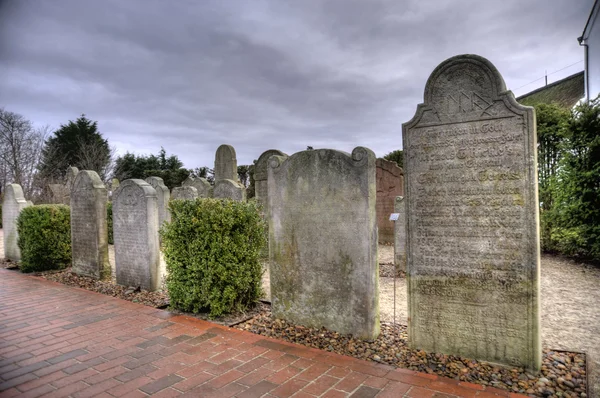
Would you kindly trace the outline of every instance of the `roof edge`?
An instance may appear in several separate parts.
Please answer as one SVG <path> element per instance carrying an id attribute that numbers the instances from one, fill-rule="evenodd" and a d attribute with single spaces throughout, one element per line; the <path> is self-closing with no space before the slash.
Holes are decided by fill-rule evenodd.
<path id="1" fill-rule="evenodd" d="M 586 40 L 589 34 L 588 30 L 590 30 L 587 28 L 591 28 L 591 22 L 593 18 L 598 12 L 600 8 L 600 2 L 599 0 L 595 0 L 591 11 L 589 16 L 587 20 L 581 37 L 579 38 L 578 39 L 580 43 L 584 40 Z"/>
<path id="2" fill-rule="evenodd" d="M 521 95 L 515 99 L 518 101 L 526 97 L 528 97 L 539 92 L 558 85 L 563 83 L 568 80 L 573 79 L 580 76 L 580 75 L 584 75 L 584 71 L 581 71 L 576 73 L 559 80 L 556 81 L 544 86 L 538 88 L 532 91 L 522 95 Z M 595 1 L 598 3 L 598 0 Z"/>

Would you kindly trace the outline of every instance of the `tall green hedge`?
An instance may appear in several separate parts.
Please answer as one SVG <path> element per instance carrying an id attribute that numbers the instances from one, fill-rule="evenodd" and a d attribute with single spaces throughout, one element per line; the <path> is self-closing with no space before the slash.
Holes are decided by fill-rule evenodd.
<path id="1" fill-rule="evenodd" d="M 24 272 L 34 272 L 63 269 L 71 264 L 71 244 L 70 211 L 69 205 L 39 205 L 27 207 L 21 211 L 17 220 L 18 236 L 18 243 L 21 253 L 20 269 Z"/>
<path id="2" fill-rule="evenodd" d="M 112 206 L 112 202 L 108 202 L 107 205 L 107 220 L 108 240 L 108 244 L 114 244 L 113 231 L 113 227 Z"/>
<path id="3" fill-rule="evenodd" d="M 260 252 L 265 245 L 265 224 L 254 201 L 248 203 L 214 199 L 197 199 L 195 200 L 174 200 L 169 203 L 172 219 L 171 223 L 165 225 L 161 231 L 163 250 L 167 266 L 168 275 L 166 283 L 172 308 L 194 313 L 209 312 L 209 316 L 215 317 L 238 310 L 243 310 L 258 300 L 262 292 L 261 285 L 262 269 L 259 259 Z"/>

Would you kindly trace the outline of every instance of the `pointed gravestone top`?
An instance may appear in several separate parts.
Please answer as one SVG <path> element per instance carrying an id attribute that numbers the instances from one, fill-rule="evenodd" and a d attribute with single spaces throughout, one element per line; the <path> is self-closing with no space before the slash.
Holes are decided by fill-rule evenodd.
<path id="1" fill-rule="evenodd" d="M 426 84 L 424 99 L 412 120 L 403 125 L 404 164 L 407 220 L 407 280 L 409 296 L 409 344 L 420 349 L 458 355 L 537 370 L 541 364 L 539 293 L 539 244 L 535 123 L 533 109 L 518 104 L 497 70 L 488 60 L 476 55 L 461 55 L 446 60 L 434 70 Z"/>

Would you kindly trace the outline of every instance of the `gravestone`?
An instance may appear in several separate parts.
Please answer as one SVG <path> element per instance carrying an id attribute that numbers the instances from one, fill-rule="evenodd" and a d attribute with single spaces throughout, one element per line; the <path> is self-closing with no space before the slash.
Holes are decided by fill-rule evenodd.
<path id="1" fill-rule="evenodd" d="M 406 217 L 405 202 L 402 196 L 395 197 L 394 213 L 398 213 L 398 219 L 394 223 L 394 263 L 397 270 L 406 272 Z"/>
<path id="2" fill-rule="evenodd" d="M 111 272 L 108 254 L 108 228 L 106 215 L 107 211 L 107 189 L 95 171 L 81 170 L 74 181 L 70 197 L 71 236 L 72 252 L 72 271 L 77 274 L 99 279 L 110 277 Z"/>
<path id="3" fill-rule="evenodd" d="M 69 192 L 65 184 L 55 183 L 53 184 L 48 184 L 49 196 L 50 196 L 49 203 L 52 204 L 62 204 L 65 198 L 69 196 Z"/>
<path id="4" fill-rule="evenodd" d="M 394 241 L 394 222 L 389 220 L 389 215 L 394 212 L 394 204 L 397 196 L 404 196 L 404 181 L 403 170 L 398 166 L 396 162 L 378 158 L 376 164 L 377 210 L 379 242 L 392 244 Z"/>
<path id="5" fill-rule="evenodd" d="M 159 253 L 158 214 L 156 191 L 151 185 L 140 179 L 128 179 L 121 183 L 113 198 L 113 228 L 116 270 L 116 279 L 118 284 L 126 286 L 133 286 L 152 291 L 159 287 L 159 268 L 160 262 Z"/>
<path id="6" fill-rule="evenodd" d="M 258 159 L 255 165 L 254 170 L 255 192 L 255 197 L 258 202 L 266 209 L 268 202 L 268 187 L 267 182 L 268 174 L 267 169 L 269 158 L 272 156 L 288 156 L 282 152 L 278 150 L 271 149 L 262 153 Z"/>
<path id="7" fill-rule="evenodd" d="M 359 338 L 374 339 L 379 335 L 377 236 L 375 169 L 375 155 L 371 150 L 359 146 L 350 154 L 330 149 L 310 150 L 297 153 L 289 157 L 270 157 L 268 172 L 270 284 L 273 316 L 309 327 L 323 327 L 345 334 L 350 333 Z"/>
<path id="8" fill-rule="evenodd" d="M 199 177 L 197 178 L 190 176 L 183 181 L 182 186 L 191 186 L 196 188 L 199 197 L 204 198 L 209 198 L 213 196 L 213 188 L 206 178 Z"/>
<path id="9" fill-rule="evenodd" d="M 70 195 L 75 179 L 79 172 L 78 168 L 71 166 L 67 168 L 65 175 L 65 192 L 62 203 L 70 206 Z"/>
<path id="10" fill-rule="evenodd" d="M 171 195 L 171 199 L 176 200 L 176 199 L 187 200 L 193 200 L 198 198 L 198 193 L 196 188 L 191 186 L 183 186 L 181 187 L 176 187 L 172 189 Z"/>
<path id="11" fill-rule="evenodd" d="M 164 222 L 171 222 L 171 217 L 170 212 L 168 208 L 168 203 L 170 199 L 170 192 L 168 188 L 164 183 L 162 178 L 153 176 L 146 178 L 146 182 L 150 184 L 156 191 L 157 195 L 158 214 L 159 222 L 159 227 L 161 227 Z"/>
<path id="12" fill-rule="evenodd" d="M 461 55 L 446 60 L 433 71 L 426 84 L 423 104 L 419 105 L 413 119 L 403 125 L 404 170 L 407 207 L 407 266 L 409 341 L 411 347 L 537 370 L 541 364 L 540 321 L 540 284 L 536 128 L 533 108 L 518 104 L 497 70 L 487 59 L 474 55 Z"/>
<path id="13" fill-rule="evenodd" d="M 216 152 L 215 158 L 214 173 L 215 183 L 220 180 L 227 179 L 235 181 L 238 181 L 237 166 L 237 162 L 235 149 L 230 145 L 226 145 L 224 144 L 219 147 Z"/>
<path id="14" fill-rule="evenodd" d="M 215 183 L 215 187 L 213 193 L 214 198 L 225 199 L 231 199 L 237 201 L 246 201 L 246 188 L 240 182 L 228 179 L 220 180 Z"/>
<path id="15" fill-rule="evenodd" d="M 21 258 L 21 254 L 18 244 L 18 240 L 17 219 L 22 209 L 31 205 L 30 203 L 25 200 L 22 188 L 19 184 L 6 184 L 4 191 L 4 195 L 2 207 L 2 220 L 4 251 L 4 257 L 9 260 L 15 262 L 19 262 Z"/>

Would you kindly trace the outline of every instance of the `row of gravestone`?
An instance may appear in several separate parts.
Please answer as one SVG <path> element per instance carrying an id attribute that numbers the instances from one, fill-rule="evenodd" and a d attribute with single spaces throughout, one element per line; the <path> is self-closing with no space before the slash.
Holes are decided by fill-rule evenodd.
<path id="1" fill-rule="evenodd" d="M 406 195 L 396 201 L 406 227 L 399 223 L 398 239 L 406 244 L 409 343 L 412 347 L 538 370 L 541 366 L 539 271 L 539 231 L 537 192 L 536 138 L 533 109 L 519 105 L 493 64 L 479 56 L 465 55 L 448 59 L 437 67 L 427 81 L 424 98 L 412 120 L 403 125 L 404 172 Z M 322 327 L 372 340 L 379 334 L 376 185 L 376 160 L 373 151 L 358 146 L 351 154 L 325 149 L 303 151 L 289 156 L 278 153 L 266 155 L 266 184 L 269 231 L 269 250 L 272 311 L 274 316 L 305 326 Z M 156 280 L 158 250 L 156 190 L 141 180 L 128 180 L 115 193 L 113 212 L 118 283 L 153 288 L 128 279 L 137 273 L 146 273 L 148 280 Z M 134 264 L 119 271 L 119 264 L 127 260 Z M 232 180 L 236 169 L 230 168 Z"/>

